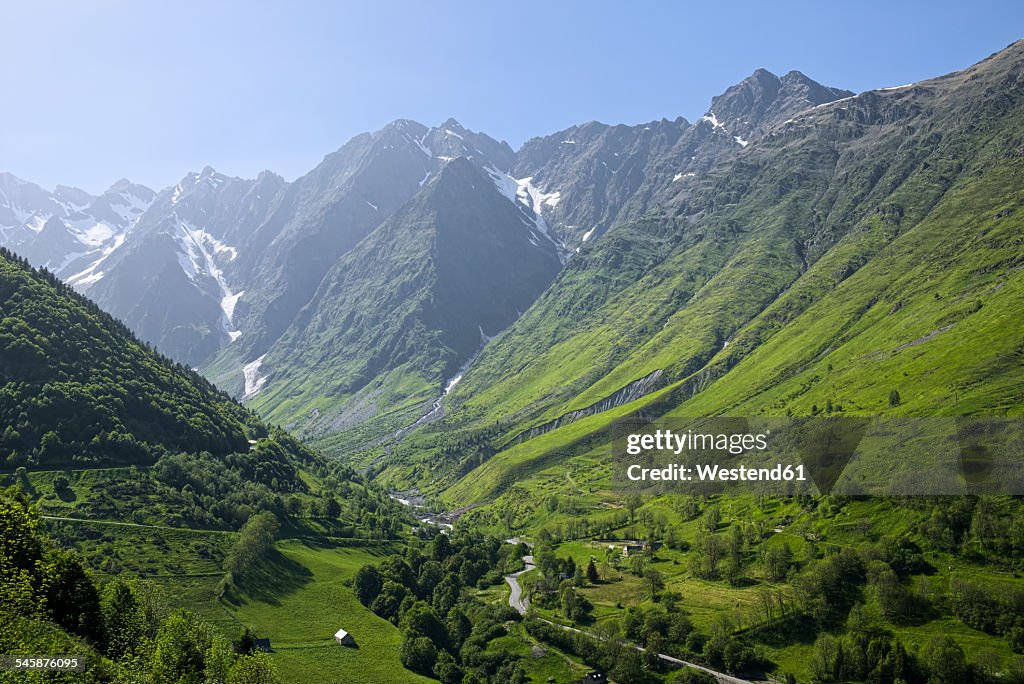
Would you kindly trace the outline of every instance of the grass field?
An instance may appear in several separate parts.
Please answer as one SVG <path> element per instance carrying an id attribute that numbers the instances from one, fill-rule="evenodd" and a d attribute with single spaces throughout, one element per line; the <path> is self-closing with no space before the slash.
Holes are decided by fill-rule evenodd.
<path id="1" fill-rule="evenodd" d="M 521 625 L 517 625 L 509 635 L 495 639 L 488 643 L 488 653 L 501 653 L 520 656 L 525 671 L 531 683 L 536 684 L 551 682 L 570 682 L 580 679 L 592 669 L 547 644 L 542 644 L 528 635 Z"/>
<path id="2" fill-rule="evenodd" d="M 277 544 L 278 553 L 247 580 L 237 603 L 228 603 L 231 613 L 243 624 L 251 627 L 257 635 L 271 640 L 274 659 L 284 682 L 367 684 L 432 681 L 403 668 L 397 657 L 402 635 L 394 625 L 378 617 L 359 603 L 345 583 L 363 564 L 379 562 L 393 550 L 318 546 L 294 540 L 285 540 Z M 353 634 L 357 647 L 343 647 L 334 642 L 333 635 L 341 627 Z"/>

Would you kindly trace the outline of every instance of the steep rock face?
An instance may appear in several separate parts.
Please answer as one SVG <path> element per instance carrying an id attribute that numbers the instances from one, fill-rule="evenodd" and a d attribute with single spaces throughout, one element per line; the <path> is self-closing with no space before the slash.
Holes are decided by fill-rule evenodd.
<path id="1" fill-rule="evenodd" d="M 616 221 L 623 206 L 644 182 L 655 159 L 672 149 L 690 126 L 684 119 L 664 120 L 638 126 L 611 126 L 592 121 L 548 136 L 527 141 L 517 155 L 513 176 L 527 179 L 539 191 L 543 216 L 565 242 L 574 248 L 602 234 Z"/>
<path id="2" fill-rule="evenodd" d="M 269 381 L 252 403 L 276 419 L 296 418 L 282 398 L 301 406 L 313 418 L 298 425 L 307 433 L 331 430 L 346 403 L 354 400 L 371 406 L 369 414 L 433 397 L 488 338 L 511 324 L 551 281 L 561 268 L 556 244 L 539 231 L 535 222 L 497 188 L 492 178 L 467 159 L 459 157 L 446 165 L 419 193 L 334 266 L 307 305 L 261 363 Z"/>
<path id="3" fill-rule="evenodd" d="M 328 270 L 344 255 L 418 192 L 447 161 L 458 156 L 482 155 L 477 146 L 493 151 L 500 158 L 493 163 L 505 166 L 510 150 L 486 136 L 468 132 L 451 119 L 438 128 L 429 128 L 413 121 L 399 120 L 375 133 L 358 136 L 284 191 L 280 210 L 260 231 L 275 234 L 252 268 L 253 285 L 242 300 L 239 312 L 241 329 L 247 333 L 242 347 L 249 356 L 264 353 L 313 295 Z"/>
<path id="4" fill-rule="evenodd" d="M 758 69 L 750 76 L 713 99 L 709 111 L 701 121 L 731 136 L 741 144 L 745 144 L 766 130 L 791 118 L 799 112 L 824 104 L 853 96 L 851 91 L 823 86 L 798 71 L 790 71 L 781 78 L 763 69 Z"/>
<path id="5" fill-rule="evenodd" d="M 635 126 L 613 126 L 591 122 L 526 142 L 517 154 L 512 174 L 519 178 L 528 178 L 544 199 L 542 215 L 572 250 L 606 232 L 611 226 L 638 217 L 669 200 L 673 195 L 710 169 L 735 155 L 763 132 L 803 110 L 852 95 L 849 91 L 824 86 L 795 71 L 780 78 L 761 69 L 713 99 L 710 111 L 693 125 L 681 118 L 657 121 Z"/>

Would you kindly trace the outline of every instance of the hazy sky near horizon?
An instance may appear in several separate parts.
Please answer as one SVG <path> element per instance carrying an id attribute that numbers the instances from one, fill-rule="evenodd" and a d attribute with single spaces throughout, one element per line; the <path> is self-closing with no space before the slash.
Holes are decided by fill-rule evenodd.
<path id="1" fill-rule="evenodd" d="M 523 141 L 593 119 L 609 123 L 636 123 L 681 115 L 693 121 L 707 110 L 711 98 L 761 66 L 780 75 L 794 68 L 825 84 L 857 91 L 908 83 L 964 68 L 1024 36 L 1024 3 L 1018 1 L 932 2 L 600 2 L 326 2 L 75 0 L 0 1 L 0 169 L 50 188 L 59 183 L 99 192 L 123 176 L 159 189 L 208 164 L 227 174 L 248 177 L 268 168 L 290 180 L 304 173 L 354 135 L 404 117 L 435 125 L 450 117 L 518 147 Z"/>

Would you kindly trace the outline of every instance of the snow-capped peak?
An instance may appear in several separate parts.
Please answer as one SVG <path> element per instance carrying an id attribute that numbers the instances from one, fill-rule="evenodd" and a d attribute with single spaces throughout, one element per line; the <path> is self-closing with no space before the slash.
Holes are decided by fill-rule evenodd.
<path id="1" fill-rule="evenodd" d="M 58 185 L 52 192 L 8 174 L 0 174 L 0 209 L 8 210 L 0 213 L 0 244 L 26 256 L 33 265 L 44 267 L 76 286 L 93 282 L 103 276 L 98 264 L 123 242 L 125 236 L 152 202 L 152 191 L 122 179 L 97 198 L 76 187 Z"/>

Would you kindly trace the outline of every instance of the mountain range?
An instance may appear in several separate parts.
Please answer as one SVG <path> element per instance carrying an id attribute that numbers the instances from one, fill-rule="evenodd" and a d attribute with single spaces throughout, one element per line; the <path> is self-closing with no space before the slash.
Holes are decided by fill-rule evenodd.
<path id="1" fill-rule="evenodd" d="M 436 128 L 401 119 L 374 133 L 358 135 L 291 184 L 267 171 L 252 180 L 227 177 L 208 167 L 157 193 L 121 181 L 97 199 L 63 185 L 52 193 L 4 174 L 1 243 L 60 276 L 170 357 L 195 368 L 270 417 L 309 435 L 322 435 L 376 417 L 389 430 L 416 420 L 437 396 L 446 392 L 483 344 L 516 321 L 583 247 L 619 223 L 644 215 L 795 112 L 849 95 L 792 71 L 781 78 L 760 70 L 714 99 L 709 113 L 693 124 L 681 118 L 633 126 L 588 123 L 526 142 L 519 151 L 450 119 Z"/>

